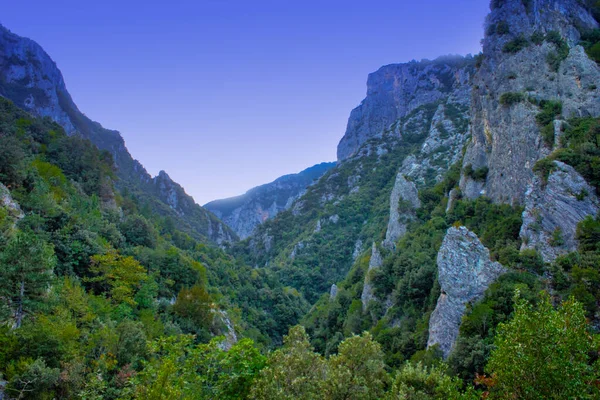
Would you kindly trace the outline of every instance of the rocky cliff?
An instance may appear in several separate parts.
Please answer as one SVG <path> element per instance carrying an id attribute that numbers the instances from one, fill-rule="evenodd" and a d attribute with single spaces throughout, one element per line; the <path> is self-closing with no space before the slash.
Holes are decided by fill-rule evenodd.
<path id="1" fill-rule="evenodd" d="M 438 266 L 438 278 L 441 288 L 441 293 L 435 309 L 430 317 L 428 347 L 438 345 L 445 357 L 449 354 L 459 333 L 459 329 L 467 304 L 475 302 L 482 298 L 489 285 L 506 271 L 501 264 L 491 261 L 489 250 L 483 246 L 476 235 L 465 227 L 453 228 L 448 230 L 438 254 L 437 260 Z"/>
<path id="2" fill-rule="evenodd" d="M 408 63 L 388 65 L 369 75 L 367 82 L 367 95 L 360 105 L 351 112 L 346 131 L 338 146 L 338 160 L 344 160 L 356 154 L 360 147 L 370 139 L 389 134 L 391 125 L 420 107 L 437 102 L 442 103 L 452 103 L 465 106 L 470 92 L 470 82 L 474 69 L 473 59 L 456 56 L 440 57 L 434 61 L 424 60 L 420 62 L 414 61 Z"/>
<path id="3" fill-rule="evenodd" d="M 183 188 L 169 179 L 159 176 L 153 179 L 141 164 L 130 155 L 119 132 L 103 128 L 100 124 L 90 119 L 79 110 L 68 92 L 61 72 L 49 55 L 34 41 L 17 35 L 0 25 L 0 95 L 11 100 L 19 107 L 36 115 L 50 118 L 61 125 L 69 135 L 79 134 L 88 139 L 102 150 L 108 151 L 114 159 L 118 176 L 117 186 L 126 186 L 139 197 L 143 197 L 154 210 L 165 216 L 171 217 L 179 228 L 197 238 L 203 238 L 219 243 L 233 239 L 236 235 L 212 214 L 199 206 L 184 192 Z M 166 186 L 175 189 L 167 191 Z"/>
<path id="4" fill-rule="evenodd" d="M 247 238 L 257 226 L 272 218 L 279 213 L 290 208 L 294 201 L 302 195 L 308 186 L 313 183 L 329 170 L 334 167 L 336 163 L 321 163 L 296 174 L 285 175 L 270 183 L 253 188 L 241 196 L 220 200 L 216 200 L 206 204 L 205 208 L 213 213 L 235 231 L 241 239 Z"/>
<path id="5" fill-rule="evenodd" d="M 578 0 L 492 1 L 492 10 L 485 23 L 485 35 L 479 69 L 474 79 L 471 111 L 472 119 L 472 138 L 465 155 L 464 164 L 471 171 L 488 171 L 486 178 L 474 178 L 472 174 L 463 173 L 460 186 L 464 195 L 473 198 L 484 195 L 498 202 L 520 204 L 524 202 L 525 193 L 534 176 L 532 169 L 538 160 L 548 155 L 552 148 L 542 140 L 540 123 L 536 118 L 550 102 L 562 104 L 562 113 L 558 109 L 551 118 L 560 119 L 575 116 L 600 116 L 600 93 L 595 87 L 600 78 L 600 67 L 588 57 L 578 42 L 582 33 L 598 27 L 598 23 Z"/>
<path id="6" fill-rule="evenodd" d="M 558 161 L 554 161 L 555 169 L 546 177 L 536 176 L 525 195 L 525 209 L 523 213 L 523 223 L 520 234 L 523 241 L 522 249 L 534 249 L 538 251 L 546 262 L 551 262 L 559 255 L 568 253 L 577 250 L 578 244 L 576 237 L 577 224 L 588 216 L 596 216 L 600 209 L 600 202 L 594 189 L 570 166 Z"/>

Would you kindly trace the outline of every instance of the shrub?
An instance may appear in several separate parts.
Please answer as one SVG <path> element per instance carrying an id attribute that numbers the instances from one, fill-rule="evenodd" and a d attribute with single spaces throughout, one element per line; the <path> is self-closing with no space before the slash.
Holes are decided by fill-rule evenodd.
<path id="1" fill-rule="evenodd" d="M 539 31 L 535 31 L 532 35 L 530 41 L 536 45 L 541 45 L 545 39 L 545 35 Z"/>
<path id="2" fill-rule="evenodd" d="M 522 93 L 508 92 L 507 93 L 503 93 L 500 97 L 500 103 L 503 105 L 508 107 L 521 102 L 525 100 L 525 96 Z"/>
<path id="3" fill-rule="evenodd" d="M 505 21 L 501 21 L 496 25 L 496 29 L 495 30 L 497 34 L 502 35 L 508 34 L 510 31 L 510 29 L 508 23 Z"/>
<path id="4" fill-rule="evenodd" d="M 540 102 L 541 111 L 536 117 L 537 123 L 541 126 L 545 126 L 551 123 L 558 117 L 562 114 L 562 104 L 560 101 L 544 100 Z"/>
<path id="5" fill-rule="evenodd" d="M 472 165 L 468 164 L 465 168 L 464 171 L 465 175 L 477 181 L 485 181 L 487 178 L 488 173 L 490 169 L 486 166 L 477 169 L 473 169 Z"/>
<path id="6" fill-rule="evenodd" d="M 542 128 L 541 133 L 545 143 L 548 147 L 553 147 L 555 140 L 555 132 L 554 125 L 553 123 L 549 123 Z"/>
<path id="7" fill-rule="evenodd" d="M 562 37 L 559 32 L 555 31 L 550 31 L 546 36 L 546 41 L 550 42 L 556 46 L 556 52 L 550 53 L 547 57 L 547 61 L 552 71 L 557 72 L 559 69 L 561 63 L 568 57 L 569 51 L 569 47 L 566 41 Z"/>
<path id="8" fill-rule="evenodd" d="M 539 174 L 541 178 L 543 183 L 546 184 L 548 180 L 549 174 L 557 168 L 552 159 L 548 158 L 545 158 L 538 161 L 534 166 L 533 171 Z"/>
<path id="9" fill-rule="evenodd" d="M 515 54 L 519 52 L 529 46 L 529 42 L 522 34 L 514 39 L 506 43 L 503 48 L 503 52 L 513 54 Z"/>

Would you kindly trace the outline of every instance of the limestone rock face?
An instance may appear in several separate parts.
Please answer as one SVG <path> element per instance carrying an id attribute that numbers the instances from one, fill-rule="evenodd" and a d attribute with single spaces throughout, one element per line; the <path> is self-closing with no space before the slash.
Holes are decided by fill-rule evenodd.
<path id="1" fill-rule="evenodd" d="M 19 205 L 12 197 L 10 192 L 7 187 L 0 183 L 0 206 L 4 207 L 8 212 L 9 216 L 16 221 L 23 218 L 24 214 Z"/>
<path id="2" fill-rule="evenodd" d="M 501 275 L 506 271 L 502 265 L 490 260 L 489 250 L 481 243 L 476 235 L 464 227 L 457 228 L 452 227 L 447 232 L 437 257 L 438 271 L 438 278 L 441 288 L 441 293 L 435 309 L 430 318 L 428 347 L 438 344 L 445 357 L 449 355 L 458 335 L 460 325 L 467 303 L 472 303 L 481 299 L 486 289 Z"/>
<path id="3" fill-rule="evenodd" d="M 221 334 L 224 336 L 224 340 L 219 343 L 218 346 L 221 350 L 228 351 L 238 342 L 238 339 L 233 322 L 231 320 L 228 315 L 226 311 L 220 310 L 217 313 L 217 319 L 224 327 L 224 332 Z"/>
<path id="4" fill-rule="evenodd" d="M 381 268 L 383 264 L 383 260 L 381 255 L 375 243 L 373 243 L 371 256 L 367 273 L 366 273 L 363 287 L 363 291 L 361 295 L 361 300 L 363 308 L 363 311 L 365 311 L 368 305 L 371 300 L 376 300 L 370 280 L 370 273 L 375 269 Z"/>
<path id="5" fill-rule="evenodd" d="M 272 182 L 249 190 L 246 194 L 232 198 L 213 201 L 203 206 L 212 212 L 234 230 L 241 239 L 249 237 L 257 226 L 274 217 L 280 212 L 291 208 L 295 200 L 302 196 L 305 192 L 306 188 L 328 171 L 335 166 L 335 163 L 321 163 L 296 174 L 283 176 Z"/>
<path id="6" fill-rule="evenodd" d="M 600 209 L 600 202 L 593 187 L 587 184 L 581 175 L 570 166 L 558 161 L 553 161 L 556 168 L 549 176 L 545 184 L 540 177 L 536 177 L 525 195 L 525 209 L 523 213 L 523 223 L 520 233 L 523 242 L 522 249 L 534 249 L 540 252 L 545 262 L 550 262 L 560 255 L 577 250 L 576 230 L 578 223 L 588 216 L 596 216 Z"/>
<path id="7" fill-rule="evenodd" d="M 330 300 L 335 300 L 335 299 L 337 296 L 338 292 L 338 288 L 336 284 L 332 284 L 330 291 Z"/>
<path id="8" fill-rule="evenodd" d="M 548 155 L 551 150 L 541 139 L 540 130 L 535 118 L 540 111 L 539 107 L 526 100 L 510 105 L 499 102 L 504 93 L 521 93 L 526 98 L 559 101 L 563 103 L 563 117 L 600 115 L 600 91 L 591 89 L 600 79 L 600 69 L 596 63 L 588 58 L 582 47 L 577 45 L 581 31 L 597 28 L 598 24 L 578 0 L 532 0 L 527 2 L 511 0 L 503 1 L 491 12 L 486 21 L 486 35 L 483 41 L 483 59 L 473 82 L 472 117 L 472 139 L 465 154 L 464 165 L 470 165 L 475 169 L 486 167 L 490 170 L 485 181 L 477 182 L 463 174 L 460 185 L 463 195 L 471 199 L 485 194 L 496 202 L 523 204 L 526 190 L 534 178 L 532 168 L 538 160 Z M 551 31 L 559 32 L 569 48 L 569 54 L 556 69 L 549 64 L 548 57 L 557 53 L 557 46 L 546 40 L 539 44 L 530 44 L 516 53 L 504 51 L 505 46 L 520 35 L 529 40 L 534 33 L 546 34 Z M 509 28 L 509 33 L 496 27 L 506 23 Z"/>
<path id="9" fill-rule="evenodd" d="M 400 173 L 398 173 L 390 199 L 390 216 L 388 224 L 384 246 L 388 248 L 394 248 L 396 241 L 406 234 L 406 223 L 414 217 L 414 210 L 420 207 L 421 204 L 416 186 L 413 182 L 409 181 Z"/>
<path id="10" fill-rule="evenodd" d="M 444 102 L 450 97 L 470 92 L 470 81 L 474 70 L 473 59 L 459 57 L 442 57 L 433 61 L 426 60 L 419 62 L 414 61 L 409 63 L 388 65 L 369 75 L 367 83 L 367 95 L 360 105 L 351 112 L 345 134 L 338 146 L 338 160 L 344 160 L 356 154 L 360 147 L 368 140 L 384 135 L 394 122 L 401 119 L 422 106 L 437 102 Z"/>

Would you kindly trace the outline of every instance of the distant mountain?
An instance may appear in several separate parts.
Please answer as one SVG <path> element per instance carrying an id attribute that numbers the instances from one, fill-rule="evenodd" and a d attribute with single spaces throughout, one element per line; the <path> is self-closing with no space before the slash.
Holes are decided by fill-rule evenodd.
<path id="1" fill-rule="evenodd" d="M 48 117 L 62 126 L 69 135 L 78 134 L 88 139 L 100 149 L 108 151 L 113 157 L 117 168 L 118 181 L 117 186 L 126 187 L 145 203 L 161 215 L 171 217 L 178 228 L 198 239 L 205 238 L 215 243 L 220 244 L 235 240 L 235 234 L 213 215 L 195 203 L 191 196 L 186 194 L 183 188 L 163 173 L 153 179 L 141 164 L 131 156 L 119 131 L 107 129 L 97 122 L 91 120 L 81 112 L 73 101 L 67 89 L 62 75 L 56 64 L 39 44 L 32 40 L 18 36 L 0 25 L 0 95 L 12 101 L 19 107 L 41 117 Z"/>
<path id="2" fill-rule="evenodd" d="M 333 163 L 322 163 L 311 167 L 299 173 L 282 176 L 274 181 L 251 189 L 242 195 L 226 199 L 218 200 L 207 203 L 204 207 L 213 213 L 234 230 L 241 239 L 250 236 L 256 227 L 281 212 L 290 208 L 293 202 L 305 192 L 306 188 L 317 180 L 337 164 Z"/>

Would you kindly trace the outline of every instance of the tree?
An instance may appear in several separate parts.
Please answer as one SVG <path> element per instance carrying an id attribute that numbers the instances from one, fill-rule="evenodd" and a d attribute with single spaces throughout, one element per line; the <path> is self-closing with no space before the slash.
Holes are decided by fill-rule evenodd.
<path id="1" fill-rule="evenodd" d="M 387 376 L 383 359 L 384 355 L 379 344 L 374 341 L 370 333 L 366 332 L 361 336 L 354 336 L 343 341 L 339 346 L 339 354 L 331 357 L 328 361 L 328 377 L 324 383 L 325 387 L 324 393 L 328 399 L 380 399 L 384 392 Z"/>
<path id="2" fill-rule="evenodd" d="M 17 231 L 9 240 L 4 250 L 0 255 L 0 299 L 3 303 L 4 310 L 13 313 L 15 327 L 20 327 L 25 314 L 34 311 L 41 303 L 52 277 L 52 270 L 55 264 L 53 247 L 32 233 Z"/>
<path id="3" fill-rule="evenodd" d="M 599 365 L 592 366 L 591 354 L 598 354 L 598 339 L 590 334 L 582 305 L 573 299 L 568 300 L 555 310 L 552 306 L 549 296 L 544 293 L 538 305 L 534 307 L 519 297 L 517 291 L 514 318 L 507 323 L 499 325 L 495 346 L 486 369 L 491 375 L 487 381 L 490 388 L 490 399 L 535 399 L 598 398 L 600 391 L 596 385 L 600 375 Z"/>
<path id="4" fill-rule="evenodd" d="M 266 368 L 262 370 L 252 390 L 251 399 L 278 399 L 283 400 L 290 399 L 322 399 L 321 385 L 326 377 L 326 365 L 324 359 L 318 354 L 314 352 L 309 342 L 308 336 L 302 326 L 291 327 L 288 335 L 284 337 L 284 345 L 269 356 Z"/>
<path id="5" fill-rule="evenodd" d="M 179 293 L 173 308 L 174 313 L 181 319 L 187 322 L 183 327 L 190 331 L 195 330 L 191 333 L 203 333 L 207 334 L 212 324 L 214 318 L 214 314 L 212 306 L 212 299 L 204 287 L 200 285 L 196 285 L 190 288 L 183 288 Z"/>
<path id="6" fill-rule="evenodd" d="M 136 305 L 134 298 L 135 293 L 148 278 L 145 269 L 132 257 L 123 257 L 113 250 L 103 255 L 97 255 L 92 257 L 90 271 L 97 276 L 85 279 L 86 281 L 96 283 L 102 291 L 106 291 L 115 303 L 125 303 L 132 306 Z"/>
<path id="7" fill-rule="evenodd" d="M 429 399 L 444 400 L 471 399 L 475 400 L 481 397 L 474 391 L 468 388 L 466 392 L 461 392 L 462 381 L 458 378 L 453 378 L 446 374 L 445 369 L 441 366 L 436 366 L 428 368 L 419 363 L 415 364 L 407 363 L 403 368 L 398 371 L 394 380 L 391 391 L 387 394 L 386 399 L 422 400 Z"/>
<path id="8" fill-rule="evenodd" d="M 134 246 L 144 246 L 152 248 L 156 247 L 157 237 L 157 233 L 154 227 L 147 219 L 140 215 L 132 215 L 127 217 L 120 227 L 121 232 L 125 237 L 128 243 Z"/>

